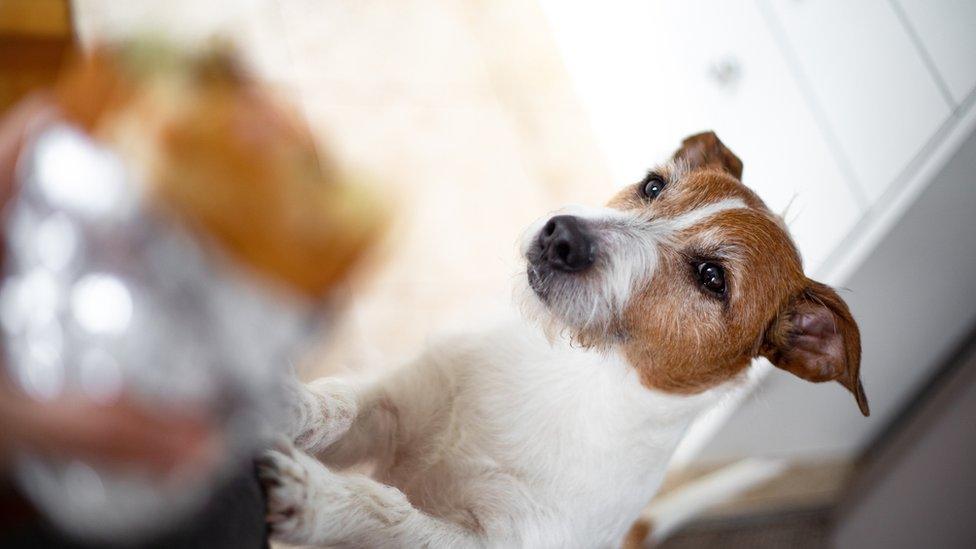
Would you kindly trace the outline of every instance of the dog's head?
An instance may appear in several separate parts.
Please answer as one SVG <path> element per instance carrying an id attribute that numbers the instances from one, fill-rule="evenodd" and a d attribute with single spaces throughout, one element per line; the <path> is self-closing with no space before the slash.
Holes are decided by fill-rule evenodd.
<path id="1" fill-rule="evenodd" d="M 859 330 L 845 303 L 833 289 L 805 277 L 799 255 L 782 221 L 753 192 L 741 183 L 742 162 L 711 132 L 688 137 L 669 162 L 649 172 L 641 182 L 624 188 L 603 208 L 567 208 L 528 229 L 521 248 L 527 263 L 526 312 L 551 330 L 565 332 L 581 345 L 618 349 L 638 371 L 645 385 L 669 392 L 696 393 L 738 376 L 756 356 L 765 356 L 778 367 L 812 382 L 836 380 L 853 393 L 863 414 L 868 415 L 868 404 L 859 378 L 860 342 Z"/>

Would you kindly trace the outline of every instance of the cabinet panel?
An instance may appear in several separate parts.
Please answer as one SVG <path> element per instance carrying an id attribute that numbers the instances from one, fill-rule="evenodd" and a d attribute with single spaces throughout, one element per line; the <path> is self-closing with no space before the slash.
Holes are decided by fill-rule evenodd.
<path id="1" fill-rule="evenodd" d="M 926 51 L 931 58 L 956 103 L 961 103 L 976 86 L 976 3 L 972 0 L 895 0 L 905 13 L 910 27 L 916 32 Z"/>
<path id="2" fill-rule="evenodd" d="M 820 263 L 859 218 L 861 210 L 804 99 L 766 23 L 752 0 L 715 2 L 704 0 L 652 3 L 581 3 L 546 0 L 542 2 L 566 63 L 610 165 L 622 184 L 639 178 L 643 171 L 672 152 L 686 135 L 711 128 L 744 161 L 744 182 L 756 191 L 776 213 L 786 211 L 790 227 L 810 270 Z"/>
<path id="3" fill-rule="evenodd" d="M 950 108 L 903 25 L 890 4 L 884 0 L 759 0 L 772 12 L 774 21 L 781 27 L 783 39 L 797 59 L 799 70 L 823 112 L 830 129 L 841 146 L 859 182 L 870 200 L 876 199 L 927 141 L 950 113 Z"/>
<path id="4" fill-rule="evenodd" d="M 774 212 L 783 213 L 805 260 L 808 271 L 817 267 L 842 239 L 860 216 L 861 210 L 854 193 L 831 152 L 772 34 L 755 3 L 749 0 L 715 2 L 707 0 L 688 0 L 668 3 L 668 19 L 676 29 L 671 45 L 683 58 L 679 74 L 687 96 L 724 141 L 744 162 L 743 181 L 760 195 Z"/>

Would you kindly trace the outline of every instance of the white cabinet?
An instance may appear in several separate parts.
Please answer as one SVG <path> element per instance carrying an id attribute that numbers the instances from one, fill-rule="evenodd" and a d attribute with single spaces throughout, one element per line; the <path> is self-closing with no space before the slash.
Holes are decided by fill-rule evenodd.
<path id="1" fill-rule="evenodd" d="M 835 160 L 773 36 L 754 2 L 746 0 L 716 2 L 707 0 L 686 0 L 667 3 L 666 19 L 674 28 L 667 48 L 681 53 L 682 61 L 674 80 L 682 82 L 685 96 L 693 109 L 744 162 L 743 181 L 760 195 L 773 211 L 784 214 L 809 270 L 815 269 L 842 239 L 860 216 L 861 210 L 856 196 Z"/>
<path id="2" fill-rule="evenodd" d="M 804 85 L 808 86 L 852 169 L 869 200 L 876 200 L 950 114 L 950 106 L 912 41 L 911 36 L 887 0 L 759 0 L 772 15 L 773 25 L 778 28 L 789 52 L 795 56 Z"/>
<path id="3" fill-rule="evenodd" d="M 933 62 L 950 93 L 954 102 L 961 103 L 976 87 L 976 0 L 895 0 L 905 15 L 909 26 L 917 34 L 922 46 Z"/>
<path id="4" fill-rule="evenodd" d="M 809 268 L 816 268 L 860 217 L 861 209 L 834 158 L 768 28 L 752 0 L 613 3 L 541 1 L 567 65 L 612 170 L 622 183 L 637 180 L 650 165 L 667 157 L 686 135 L 712 128 L 744 162 L 744 182 L 758 192 L 774 212 L 782 212 L 790 205 L 786 217 Z"/>

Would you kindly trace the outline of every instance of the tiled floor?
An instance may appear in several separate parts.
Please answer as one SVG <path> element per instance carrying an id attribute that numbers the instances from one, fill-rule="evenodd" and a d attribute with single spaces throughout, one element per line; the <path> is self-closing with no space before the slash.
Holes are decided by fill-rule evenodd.
<path id="1" fill-rule="evenodd" d="M 162 29 L 183 40 L 197 40 L 215 28 L 238 43 L 256 70 L 301 104 L 312 127 L 343 160 L 370 174 L 395 208 L 396 219 L 374 270 L 358 284 L 350 309 L 336 328 L 324 356 L 310 364 L 305 375 L 319 375 L 342 364 L 355 366 L 362 357 L 381 365 L 395 365 L 417 350 L 431 333 L 492 315 L 488 311 L 509 306 L 512 277 L 517 273 L 516 242 L 522 228 L 539 215 L 568 202 L 598 203 L 614 189 L 537 5 L 515 0 L 414 0 L 399 2 L 292 0 L 258 0 L 203 3 L 185 1 L 120 3 L 109 0 L 75 0 L 76 15 L 83 39 L 122 36 L 147 28 Z"/>

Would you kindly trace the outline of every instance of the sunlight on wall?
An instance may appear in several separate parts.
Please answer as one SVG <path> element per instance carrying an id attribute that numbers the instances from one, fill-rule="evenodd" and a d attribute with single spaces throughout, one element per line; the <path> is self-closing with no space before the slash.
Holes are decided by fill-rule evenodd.
<path id="1" fill-rule="evenodd" d="M 524 227 L 537 217 L 568 202 L 598 204 L 609 197 L 614 188 L 556 50 L 537 5 L 513 0 L 445 4 L 432 0 L 392 3 L 250 0 L 232 10 L 187 1 L 128 4 L 99 0 L 76 1 L 82 38 L 118 37 L 151 26 L 192 42 L 212 28 L 238 45 L 256 71 L 272 80 L 286 96 L 297 99 L 314 129 L 343 160 L 370 173 L 395 205 L 397 218 L 374 270 L 357 288 L 349 310 L 305 373 L 311 376 L 348 367 L 394 367 L 419 350 L 430 334 L 478 322 L 510 306 L 512 278 L 519 273 L 515 243 Z"/>

